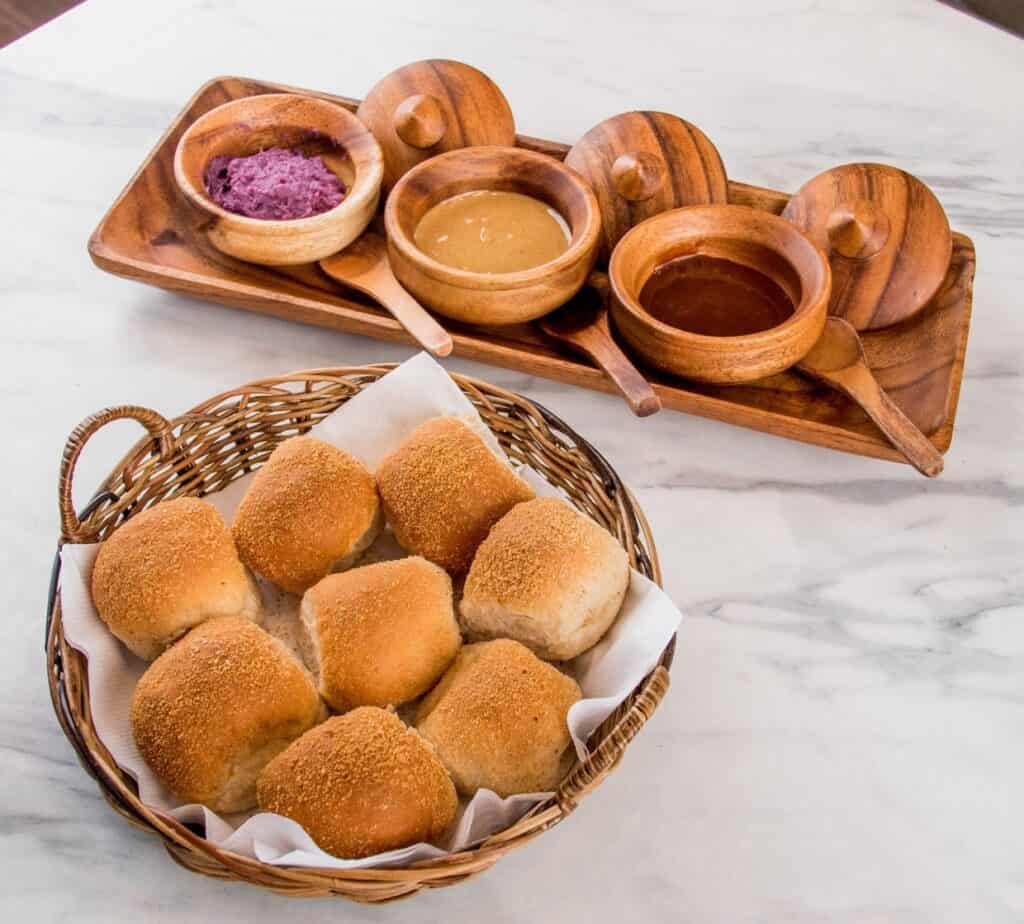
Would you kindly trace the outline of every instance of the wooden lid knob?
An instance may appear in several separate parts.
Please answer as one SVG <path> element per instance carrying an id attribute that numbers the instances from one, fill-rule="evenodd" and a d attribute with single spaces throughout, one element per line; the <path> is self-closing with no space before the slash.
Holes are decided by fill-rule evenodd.
<path id="1" fill-rule="evenodd" d="M 946 277 L 952 252 L 952 237 L 944 210 L 928 187 L 913 176 L 891 166 L 871 163 L 854 163 L 833 168 L 808 181 L 789 201 L 781 216 L 806 232 L 817 246 L 830 255 L 833 288 L 828 313 L 844 318 L 858 331 L 880 329 L 906 320 L 926 308 Z"/>
<path id="2" fill-rule="evenodd" d="M 384 159 L 384 178 L 381 191 L 386 194 L 406 171 L 425 160 L 444 152 L 470 146 L 513 146 L 516 142 L 514 120 L 508 103 L 500 89 L 481 71 L 460 62 L 441 59 L 431 59 L 406 65 L 387 75 L 372 88 L 358 108 L 357 116 L 379 141 Z"/>
<path id="3" fill-rule="evenodd" d="M 662 162 L 653 154 L 643 151 L 631 151 L 620 155 L 613 163 L 612 174 L 616 189 L 623 198 L 632 201 L 643 201 L 649 199 L 663 183 L 665 175 L 665 169 Z"/>
<path id="4" fill-rule="evenodd" d="M 446 128 L 446 118 L 439 102 L 434 96 L 427 94 L 415 94 L 400 102 L 394 113 L 394 125 L 398 137 L 407 144 L 418 149 L 427 149 L 437 144 L 443 138 Z"/>
<path id="5" fill-rule="evenodd" d="M 856 202 L 839 205 L 829 216 L 827 222 L 827 232 L 832 251 L 850 259 L 858 260 L 870 258 L 880 251 L 889 237 L 890 223 L 885 213 L 881 211 L 870 202 L 862 200 Z"/>
<path id="6" fill-rule="evenodd" d="M 670 209 L 693 205 L 728 202 L 728 184 L 721 158 L 711 142 L 697 127 L 674 115 L 653 111 L 633 111 L 616 115 L 600 123 L 585 134 L 566 155 L 565 163 L 582 175 L 597 196 L 602 218 L 602 239 L 599 251 L 599 262 L 607 262 L 615 245 L 629 229 L 650 217 Z"/>

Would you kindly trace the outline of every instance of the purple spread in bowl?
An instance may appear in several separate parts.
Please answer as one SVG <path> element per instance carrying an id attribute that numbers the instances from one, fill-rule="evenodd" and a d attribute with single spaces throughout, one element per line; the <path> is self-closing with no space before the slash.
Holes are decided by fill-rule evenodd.
<path id="1" fill-rule="evenodd" d="M 217 156 L 207 166 L 204 179 L 207 191 L 214 202 L 224 209 L 247 217 L 270 220 L 288 220 L 304 218 L 330 210 L 342 202 L 346 191 L 344 185 L 319 156 L 306 157 L 302 152 L 275 147 L 244 157 Z"/>

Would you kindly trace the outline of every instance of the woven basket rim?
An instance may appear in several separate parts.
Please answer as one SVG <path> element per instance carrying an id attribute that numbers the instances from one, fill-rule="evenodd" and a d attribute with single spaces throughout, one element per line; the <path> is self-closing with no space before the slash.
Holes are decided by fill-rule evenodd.
<path id="1" fill-rule="evenodd" d="M 339 895 L 363 902 L 383 902 L 411 895 L 421 889 L 449 885 L 485 870 L 508 851 L 531 840 L 565 818 L 616 767 L 627 746 L 664 697 L 675 646 L 674 634 L 653 670 L 639 683 L 617 711 L 624 714 L 605 732 L 586 763 L 576 762 L 555 796 L 538 805 L 509 828 L 457 853 L 404 865 L 351 870 L 334 870 L 295 866 L 272 866 L 218 847 L 173 818 L 142 803 L 129 776 L 117 766 L 94 731 L 88 704 L 87 661 L 65 640 L 61 616 L 60 553 L 65 544 L 101 539 L 103 525 L 89 535 L 83 527 L 118 496 L 111 490 L 120 473 L 125 472 L 148 452 L 173 457 L 174 433 L 229 400 L 271 395 L 285 400 L 311 395 L 310 386 L 344 384 L 354 389 L 337 406 L 399 365 L 395 362 L 366 365 L 312 368 L 252 381 L 209 398 L 171 420 L 147 408 L 125 405 L 92 414 L 73 431 L 63 455 L 59 493 L 62 530 L 50 584 L 45 643 L 49 686 L 56 717 L 84 769 L 91 775 L 110 805 L 131 824 L 161 836 L 172 859 L 187 868 L 220 878 L 238 879 L 290 895 Z M 565 436 L 602 477 L 605 488 L 631 517 L 644 558 L 634 565 L 660 586 L 661 576 L 653 539 L 640 506 L 606 459 L 575 430 L 538 402 L 484 381 L 445 370 L 479 411 L 479 402 L 507 402 L 537 416 L 554 436 Z M 75 464 L 89 437 L 108 421 L 128 417 L 143 423 L 149 433 L 137 441 L 106 477 L 80 517 L 72 508 L 71 491 Z M 305 384 L 302 392 L 290 391 L 283 385 Z M 367 379 L 354 387 L 350 378 Z M 592 743 L 609 720 L 593 734 Z"/>

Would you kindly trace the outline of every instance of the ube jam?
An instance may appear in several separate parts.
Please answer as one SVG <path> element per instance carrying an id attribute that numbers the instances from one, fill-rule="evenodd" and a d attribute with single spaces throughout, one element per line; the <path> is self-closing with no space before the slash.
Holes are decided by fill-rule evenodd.
<path id="1" fill-rule="evenodd" d="M 253 218 L 271 220 L 288 220 L 304 218 L 331 210 L 343 200 L 346 190 L 340 179 L 327 167 L 319 156 L 307 157 L 298 151 L 275 147 L 244 157 L 217 156 L 207 166 L 204 179 L 208 194 L 217 205 L 234 213 Z"/>

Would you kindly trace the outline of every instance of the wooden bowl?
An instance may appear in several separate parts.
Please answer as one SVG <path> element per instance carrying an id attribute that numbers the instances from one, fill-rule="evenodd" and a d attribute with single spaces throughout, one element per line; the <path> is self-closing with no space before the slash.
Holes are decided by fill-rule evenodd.
<path id="1" fill-rule="evenodd" d="M 443 316 L 476 324 L 499 325 L 534 320 L 569 300 L 582 287 L 595 261 L 602 226 L 595 194 L 574 171 L 549 156 L 514 147 L 482 146 L 455 150 L 430 159 L 409 170 L 397 183 L 387 199 L 385 218 L 390 263 L 399 281 L 421 302 Z M 543 200 L 561 214 L 572 232 L 568 249 L 553 261 L 512 273 L 480 273 L 458 269 L 433 259 L 415 246 L 414 230 L 426 212 L 438 202 L 464 192 L 483 189 L 519 192 Z"/>
<path id="2" fill-rule="evenodd" d="M 174 158 L 174 177 L 185 198 L 210 220 L 204 229 L 217 249 L 242 260 L 267 265 L 291 265 L 317 261 L 338 251 L 358 237 L 377 211 L 383 172 L 381 149 L 373 136 L 351 112 L 324 100 L 292 94 L 266 94 L 228 102 L 203 115 L 190 126 L 179 141 Z M 223 155 L 246 156 L 271 147 L 295 148 L 308 155 L 318 155 L 346 186 L 345 199 L 331 210 L 305 218 L 290 220 L 266 220 L 247 217 L 222 209 L 207 194 L 203 173 L 212 158 Z"/>
<path id="3" fill-rule="evenodd" d="M 620 241 L 611 256 L 612 318 L 626 342 L 649 363 L 670 373 L 704 382 L 726 384 L 747 382 L 783 371 L 801 359 L 818 340 L 825 323 L 831 285 L 830 267 L 826 256 L 804 233 L 774 214 L 740 205 L 711 205 L 682 208 L 661 213 L 632 228 Z M 784 290 L 795 310 L 784 322 L 759 332 L 734 336 L 713 336 L 689 332 L 662 322 L 640 304 L 639 295 L 656 268 L 672 259 L 701 254 L 758 271 Z"/>

